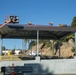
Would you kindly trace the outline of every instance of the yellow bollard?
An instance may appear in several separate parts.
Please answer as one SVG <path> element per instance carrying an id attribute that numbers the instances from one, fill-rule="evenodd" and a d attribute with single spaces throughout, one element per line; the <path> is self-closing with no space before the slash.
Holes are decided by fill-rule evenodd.
<path id="1" fill-rule="evenodd" d="M 10 56 L 10 51 L 8 51 L 8 56 Z"/>
<path id="2" fill-rule="evenodd" d="M 10 60 L 12 60 L 12 54 L 10 57 Z"/>

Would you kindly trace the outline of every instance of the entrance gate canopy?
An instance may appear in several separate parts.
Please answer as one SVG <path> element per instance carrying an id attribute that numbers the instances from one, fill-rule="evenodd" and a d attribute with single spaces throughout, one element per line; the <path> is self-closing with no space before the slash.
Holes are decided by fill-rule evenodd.
<path id="1" fill-rule="evenodd" d="M 60 39 L 68 35 L 76 32 L 76 28 L 67 27 L 63 27 L 51 26 L 35 25 L 31 24 L 33 25 L 24 24 L 26 25 L 20 24 L 8 24 L 8 25 L 3 27 L 3 28 L 0 29 L 0 33 L 3 39 L 4 38 L 9 38 L 22 39 L 37 39 L 37 31 L 39 31 L 39 39 Z"/>

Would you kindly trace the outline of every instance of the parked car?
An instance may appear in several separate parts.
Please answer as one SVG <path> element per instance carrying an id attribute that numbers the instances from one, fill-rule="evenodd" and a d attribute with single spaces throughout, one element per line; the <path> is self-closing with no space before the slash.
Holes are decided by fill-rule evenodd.
<path id="1" fill-rule="evenodd" d="M 36 51 L 30 51 L 29 55 L 32 56 L 37 56 L 37 55 Z M 39 52 L 38 55 L 41 56 L 41 52 Z"/>

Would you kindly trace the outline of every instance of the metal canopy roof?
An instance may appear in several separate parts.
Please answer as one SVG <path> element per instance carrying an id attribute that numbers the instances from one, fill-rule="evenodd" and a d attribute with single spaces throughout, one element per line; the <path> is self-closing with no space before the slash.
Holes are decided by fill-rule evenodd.
<path id="1" fill-rule="evenodd" d="M 35 25 L 30 25 L 26 24 L 28 25 L 24 24 L 26 25 L 18 24 L 19 25 L 15 24 L 10 24 L 6 26 L 4 26 L 4 27 L 0 29 L 0 33 L 3 39 L 4 38 L 11 38 L 24 39 L 36 39 L 37 37 L 37 29 L 39 32 L 39 39 L 60 39 L 72 33 L 75 33 L 76 32 L 76 28 L 66 27 L 61 27 L 49 26 Z"/>

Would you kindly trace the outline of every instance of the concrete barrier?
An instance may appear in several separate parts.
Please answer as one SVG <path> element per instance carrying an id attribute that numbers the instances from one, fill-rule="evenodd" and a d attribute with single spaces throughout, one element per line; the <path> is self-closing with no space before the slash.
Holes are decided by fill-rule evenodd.
<path id="1" fill-rule="evenodd" d="M 30 67 L 32 67 L 33 71 L 32 70 L 33 75 L 35 73 L 36 74 L 41 73 L 41 74 L 45 73 L 56 74 L 76 74 L 76 59 L 49 59 L 51 60 L 47 59 L 49 60 L 41 60 L 40 62 L 38 61 L 36 62 L 35 60 L 31 60 L 19 61 L 0 61 L 0 68 L 2 66 L 6 66 L 7 67 L 12 65 L 13 62 L 15 66 L 22 66 L 27 67 L 25 66 Z M 6 63 L 7 63 L 7 64 L 6 65 Z M 26 67 L 26 69 L 27 69 L 27 68 Z"/>

